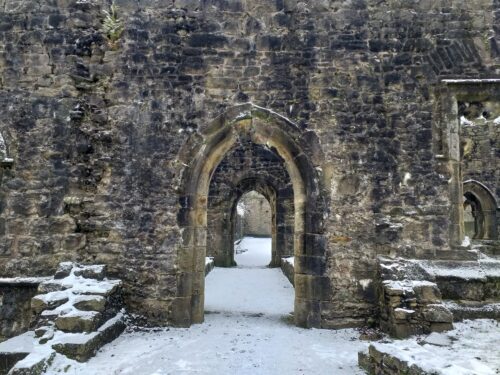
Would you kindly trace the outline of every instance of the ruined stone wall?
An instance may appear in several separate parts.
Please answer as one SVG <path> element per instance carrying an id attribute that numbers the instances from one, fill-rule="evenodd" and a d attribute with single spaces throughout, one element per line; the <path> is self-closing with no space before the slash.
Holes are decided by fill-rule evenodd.
<path id="1" fill-rule="evenodd" d="M 464 150 L 463 163 L 463 181 L 475 180 L 485 185 L 491 192 L 497 200 L 500 198 L 500 102 L 498 103 L 461 103 L 465 108 L 461 109 L 468 115 L 462 117 L 462 142 Z M 477 107 L 472 110 L 471 107 Z"/>
<path id="2" fill-rule="evenodd" d="M 8 279 L 2 278 L 0 281 L 0 342 L 25 332 L 29 329 L 32 321 L 31 300 L 37 293 L 38 284 L 43 280 L 25 279 Z"/>
<path id="3" fill-rule="evenodd" d="M 272 234 L 271 227 L 272 229 L 271 216 L 271 209 L 267 200 L 261 195 L 255 192 L 251 192 L 243 196 L 241 200 L 246 209 L 246 213 L 244 216 L 244 227 L 243 231 L 246 236 L 270 237 Z"/>
<path id="4" fill-rule="evenodd" d="M 459 103 L 459 113 L 461 117 L 461 139 L 463 159 L 462 168 L 463 181 L 473 181 L 488 189 L 478 196 L 483 206 L 481 215 L 484 227 L 488 225 L 491 220 L 490 230 L 483 230 L 483 238 L 490 240 L 498 240 L 498 234 L 500 230 L 500 208 L 497 204 L 500 200 L 500 100 L 496 102 L 474 102 L 470 103 L 464 102 Z M 474 218 L 468 217 L 471 222 L 465 224 L 474 229 Z M 473 229 L 469 229 L 469 233 L 475 233 Z"/>
<path id="5" fill-rule="evenodd" d="M 442 77 L 498 77 L 499 61 L 498 0 L 393 2 L 365 1 L 202 1 L 116 1 L 126 29 L 114 46 L 108 43 L 102 31 L 102 10 L 109 7 L 105 1 L 0 1 L 0 129 L 15 165 L 3 174 L 0 198 L 0 268 L 5 275 L 50 274 L 61 259 L 104 263 L 123 280 L 129 310 L 146 314 L 153 320 L 167 323 L 172 317 L 172 301 L 181 293 L 177 251 L 183 234 L 178 230 L 179 188 L 185 168 L 180 153 L 216 116 L 234 104 L 250 101 L 289 118 L 310 134 L 312 159 L 322 161 L 315 165 L 328 206 L 328 215 L 322 217 L 327 250 L 320 267 L 329 284 L 320 309 L 324 327 L 361 325 L 374 311 L 373 284 L 375 255 L 400 252 L 412 254 L 448 248 L 448 171 L 439 169 L 433 152 L 434 90 Z"/>

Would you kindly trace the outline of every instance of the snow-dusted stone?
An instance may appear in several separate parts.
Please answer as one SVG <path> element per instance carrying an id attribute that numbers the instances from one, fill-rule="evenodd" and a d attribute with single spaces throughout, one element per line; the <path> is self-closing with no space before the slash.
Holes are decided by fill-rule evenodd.
<path id="1" fill-rule="evenodd" d="M 92 311 L 103 312 L 106 308 L 106 299 L 99 295 L 81 295 L 76 297 L 72 305 L 79 310 L 86 311 Z"/>
<path id="2" fill-rule="evenodd" d="M 39 344 L 44 344 L 46 343 L 54 337 L 54 333 L 53 329 L 49 329 L 41 336 L 39 340 Z"/>
<path id="3" fill-rule="evenodd" d="M 101 317 L 100 313 L 93 311 L 81 311 L 75 310 L 65 315 L 62 315 L 56 318 L 55 323 L 56 327 L 60 330 L 64 332 L 91 332 L 97 329 L 99 325 Z"/>
<path id="4" fill-rule="evenodd" d="M 426 309 L 423 312 L 424 317 L 427 321 L 431 322 L 444 323 L 453 323 L 453 314 L 443 305 L 433 304 L 435 305 L 428 305 Z"/>
<path id="5" fill-rule="evenodd" d="M 23 359 L 15 364 L 15 366 L 9 371 L 8 375 L 40 375 L 44 373 L 47 368 L 51 363 L 55 356 L 55 352 L 53 351 L 47 352 L 44 351 L 40 352 L 35 352 L 31 353 Z"/>
<path id="6" fill-rule="evenodd" d="M 215 265 L 213 257 L 206 257 L 205 260 L 205 276 L 207 276 L 213 269 Z"/>
<path id="7" fill-rule="evenodd" d="M 31 307 L 33 311 L 37 314 L 47 309 L 53 309 L 67 302 L 68 300 L 68 295 L 62 291 L 55 291 L 44 294 L 38 295 L 32 298 L 31 303 Z"/>
<path id="8" fill-rule="evenodd" d="M 413 289 L 415 293 L 416 299 L 418 303 L 423 303 L 427 304 L 440 303 L 442 299 L 441 298 L 441 294 L 436 284 L 422 284 L 414 287 Z"/>
<path id="9" fill-rule="evenodd" d="M 82 279 L 85 280 L 74 284 L 72 291 L 76 294 L 89 295 L 98 295 L 108 297 L 116 293 L 120 289 L 121 285 L 121 280 L 107 280 L 99 281 L 91 279 Z"/>
<path id="10" fill-rule="evenodd" d="M 106 265 L 93 265 L 89 266 L 82 266 L 74 270 L 74 275 L 77 276 L 81 276 L 85 278 L 100 280 L 103 280 L 105 276 L 106 272 Z"/>
<path id="11" fill-rule="evenodd" d="M 122 333 L 125 328 L 124 318 L 122 313 L 118 313 L 116 316 L 110 319 L 105 323 L 95 332 L 86 334 L 82 333 L 71 333 L 61 334 L 53 340 L 52 348 L 59 353 L 63 354 L 69 358 L 82 362 L 86 361 L 93 356 L 104 345 L 112 341 Z"/>
<path id="12" fill-rule="evenodd" d="M 452 342 L 451 338 L 447 335 L 442 333 L 433 332 L 423 340 L 423 344 L 429 344 L 437 346 L 449 346 L 453 343 Z"/>
<path id="13" fill-rule="evenodd" d="M 291 257 L 281 258 L 281 269 L 284 275 L 285 275 L 292 285 L 294 285 L 294 278 L 295 274 L 294 267 L 294 258 L 293 256 Z"/>
<path id="14" fill-rule="evenodd" d="M 54 279 L 61 279 L 65 278 L 69 276 L 74 266 L 75 265 L 71 262 L 64 262 L 60 263 L 56 272 L 54 276 Z"/>
<path id="15" fill-rule="evenodd" d="M 43 326 L 36 328 L 34 331 L 35 337 L 42 337 L 47 331 L 53 329 L 49 326 Z"/>
<path id="16" fill-rule="evenodd" d="M 52 280 L 48 280 L 39 284 L 38 288 L 38 292 L 42 294 L 56 291 L 60 291 L 65 290 L 71 288 L 72 284 L 66 283 L 61 282 L 61 281 Z"/>
<path id="17" fill-rule="evenodd" d="M 359 364 L 371 374 L 390 375 L 397 375 L 401 374 L 414 375 L 446 374 L 475 375 L 497 374 L 500 367 L 500 357 L 497 350 L 498 344 L 499 328 L 498 323 L 492 320 L 478 320 L 461 323 L 457 323 L 454 329 L 444 334 L 432 333 L 423 342 L 417 337 L 402 340 L 384 341 L 371 344 L 367 355 L 359 355 Z"/>
<path id="18" fill-rule="evenodd" d="M 394 311 L 395 318 L 399 320 L 406 320 L 410 318 L 414 315 L 415 315 L 415 311 L 413 310 L 401 308 L 395 308 Z"/>
<path id="19" fill-rule="evenodd" d="M 34 331 L 29 331 L 22 334 L 11 338 L 7 340 L 0 343 L 0 374 L 7 374 L 10 369 L 19 361 L 23 359 L 31 352 L 33 348 L 34 338 Z"/>
<path id="20" fill-rule="evenodd" d="M 445 305 L 452 313 L 455 321 L 460 321 L 468 319 L 492 319 L 500 321 L 500 302 L 492 303 L 481 302 L 471 301 L 445 301 Z"/>

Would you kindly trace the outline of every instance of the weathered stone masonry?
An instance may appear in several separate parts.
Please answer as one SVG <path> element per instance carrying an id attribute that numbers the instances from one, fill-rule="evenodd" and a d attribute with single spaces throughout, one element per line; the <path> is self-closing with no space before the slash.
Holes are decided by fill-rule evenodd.
<path id="1" fill-rule="evenodd" d="M 461 241 L 459 202 L 463 203 L 460 189 L 451 190 L 448 181 L 459 173 L 447 145 L 448 124 L 457 102 L 442 82 L 443 78 L 487 78 L 499 76 L 499 0 L 394 2 L 362 1 L 160 1 L 116 1 L 126 30 L 113 49 L 102 32 L 102 10 L 110 7 L 105 1 L 1 1 L 0 23 L 0 130 L 13 165 L 2 171 L 0 203 L 0 268 L 3 276 L 52 274 L 60 260 L 107 263 L 111 276 L 122 278 L 128 311 L 146 314 L 152 322 L 187 325 L 203 320 L 203 272 L 200 261 L 206 253 L 207 197 L 211 173 L 238 137 L 246 135 L 253 145 L 271 145 L 284 161 L 294 187 L 296 277 L 296 322 L 306 326 L 338 327 L 362 325 L 377 314 L 374 282 L 377 254 L 419 257 L 447 256 Z M 451 187 L 459 186 L 458 176 Z"/>

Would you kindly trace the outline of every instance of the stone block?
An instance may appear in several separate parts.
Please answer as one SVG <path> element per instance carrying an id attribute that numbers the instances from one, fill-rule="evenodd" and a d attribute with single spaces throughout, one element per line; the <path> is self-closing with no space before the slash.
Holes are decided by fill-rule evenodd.
<path id="1" fill-rule="evenodd" d="M 313 299 L 317 300 L 326 301 L 330 299 L 331 295 L 331 290 L 329 283 L 329 279 L 326 277 L 320 277 L 312 275 L 308 275 L 295 273 L 295 293 L 297 298 L 313 300 Z"/>
<path id="2" fill-rule="evenodd" d="M 79 310 L 86 311 L 96 311 L 102 313 L 106 310 L 106 299 L 102 296 L 83 295 L 77 297 L 73 305 L 73 306 Z"/>
<path id="3" fill-rule="evenodd" d="M 294 316 L 295 324 L 300 327 L 309 328 L 317 328 L 321 327 L 321 315 L 320 302 L 313 300 L 308 300 L 296 298 L 295 301 Z"/>
<path id="4" fill-rule="evenodd" d="M 193 275 L 192 273 L 188 273 L 182 272 L 177 275 L 177 291 L 176 296 L 181 297 L 190 297 L 193 291 Z"/>
<path id="5" fill-rule="evenodd" d="M 393 314 L 394 312 L 394 318 L 398 320 L 409 320 L 410 318 L 411 317 L 415 315 L 415 311 L 401 308 L 395 308 Z"/>
<path id="6" fill-rule="evenodd" d="M 390 334 L 396 338 L 401 339 L 409 337 L 415 334 L 419 333 L 420 329 L 416 326 L 407 322 L 403 323 L 392 323 L 389 328 L 389 330 Z"/>
<path id="7" fill-rule="evenodd" d="M 436 305 L 428 305 L 422 312 L 424 319 L 429 322 L 434 323 L 453 323 L 453 315 L 450 310 L 443 305 L 439 305 L 435 304 Z"/>
<path id="8" fill-rule="evenodd" d="M 358 365 L 363 369 L 369 374 L 373 374 L 374 372 L 374 367 L 372 363 L 371 359 L 368 353 L 362 352 L 358 352 Z"/>
<path id="9" fill-rule="evenodd" d="M 90 311 L 80 312 L 82 313 L 74 312 L 68 315 L 62 315 L 56 318 L 55 323 L 56 327 L 60 330 L 64 332 L 91 332 L 96 330 L 100 324 L 101 314 L 97 312 Z"/>
<path id="10" fill-rule="evenodd" d="M 327 246 L 327 237 L 321 234 L 317 234 L 305 233 L 303 236 L 304 241 L 303 254 L 300 255 L 311 256 L 324 256 L 326 252 Z"/>
<path id="11" fill-rule="evenodd" d="M 71 262 L 64 262 L 60 263 L 56 272 L 54 275 L 54 279 L 62 279 L 69 276 L 73 268 L 74 264 Z"/>
<path id="12" fill-rule="evenodd" d="M 3 374 L 8 374 L 9 372 L 14 366 L 17 363 L 21 360 L 25 358 L 29 353 L 17 352 L 10 353 L 6 352 L 2 352 L 1 354 L 0 352 L 0 374 L 5 375 Z"/>
<path id="13" fill-rule="evenodd" d="M 42 294 L 44 293 L 48 293 L 58 291 L 62 291 L 67 289 L 71 287 L 71 285 L 66 284 L 49 280 L 50 281 L 45 281 L 39 284 L 38 288 L 38 292 Z"/>
<path id="14" fill-rule="evenodd" d="M 38 314 L 47 309 L 53 309 L 67 302 L 69 297 L 65 294 L 67 293 L 62 293 L 58 291 L 40 295 L 38 295 L 32 298 L 31 303 L 31 307 L 32 311 Z"/>
<path id="15" fill-rule="evenodd" d="M 51 351 L 47 352 L 40 352 L 36 352 L 31 353 L 20 361 L 15 364 L 9 372 L 9 375 L 42 375 L 53 360 L 55 356 L 55 352 Z"/>
<path id="16" fill-rule="evenodd" d="M 106 274 L 106 270 L 107 266 L 105 265 L 93 265 L 91 266 L 81 266 L 74 271 L 75 276 L 81 276 L 85 278 L 98 280 L 102 280 L 105 278 Z"/>
<path id="17" fill-rule="evenodd" d="M 120 314 L 112 318 L 102 325 L 97 332 L 90 333 L 82 339 L 81 335 L 66 334 L 60 342 L 56 342 L 52 344 L 52 348 L 59 353 L 63 354 L 69 358 L 82 362 L 86 361 L 96 354 L 97 351 L 104 345 L 112 341 L 122 333 L 125 328 L 122 315 Z"/>
<path id="18" fill-rule="evenodd" d="M 448 331 L 453 329 L 453 324 L 450 322 L 443 323 L 439 322 L 434 322 L 430 324 L 429 329 L 430 332 L 443 332 Z"/>
<path id="19" fill-rule="evenodd" d="M 296 256 L 294 266 L 296 273 L 312 275 L 322 276 L 326 269 L 326 261 L 324 257 L 302 256 Z"/>
<path id="20" fill-rule="evenodd" d="M 175 326 L 182 327 L 188 327 L 192 324 L 191 315 L 191 296 L 186 297 L 177 297 L 173 300 L 171 305 L 170 316 L 172 321 Z"/>
<path id="21" fill-rule="evenodd" d="M 418 285 L 413 288 L 417 302 L 421 304 L 433 304 L 441 302 L 441 294 L 437 286 L 438 285 Z"/>

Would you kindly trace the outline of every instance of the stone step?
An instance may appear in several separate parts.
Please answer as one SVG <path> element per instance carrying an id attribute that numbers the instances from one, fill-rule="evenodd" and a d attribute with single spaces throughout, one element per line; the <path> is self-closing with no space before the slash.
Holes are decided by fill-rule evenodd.
<path id="1" fill-rule="evenodd" d="M 35 335 L 33 331 L 29 331 L 19 335 L 11 338 L 7 340 L 0 343 L 0 375 L 6 375 L 17 362 L 23 359 L 28 356 L 31 351 L 32 353 L 35 340 Z"/>
<path id="2" fill-rule="evenodd" d="M 89 332 L 95 331 L 100 326 L 102 314 L 98 312 L 94 311 L 82 311 L 74 309 L 68 313 L 58 316 L 55 320 L 55 324 L 58 329 L 64 332 L 70 332 L 74 333 Z"/>
<path id="3" fill-rule="evenodd" d="M 52 362 L 54 358 L 56 353 L 52 350 L 42 350 L 40 351 L 36 351 L 31 353 L 21 360 L 15 364 L 12 368 L 8 373 L 8 375 L 39 375 L 44 374 L 46 369 Z"/>
<path id="4" fill-rule="evenodd" d="M 121 280 L 107 280 L 99 281 L 92 279 L 85 279 L 85 281 L 81 281 L 75 284 L 71 290 L 74 294 L 89 295 L 99 295 L 105 297 L 110 297 L 118 293 L 121 289 Z"/>
<path id="5" fill-rule="evenodd" d="M 429 277 L 436 282 L 441 292 L 443 299 L 452 300 L 468 300 L 472 301 L 489 300 L 500 300 L 500 289 L 496 286 L 500 284 L 500 262 L 496 259 L 489 258 L 476 261 L 422 261 L 417 264 L 428 273 Z"/>
<path id="6" fill-rule="evenodd" d="M 70 334 L 72 333 L 63 334 L 53 340 L 52 348 L 56 351 L 72 359 L 82 362 L 86 361 L 93 356 L 101 347 L 117 338 L 122 333 L 125 328 L 124 318 L 122 313 L 118 313 L 117 315 L 109 320 L 100 327 L 97 331 L 86 334 Z"/>
<path id="7" fill-rule="evenodd" d="M 74 275 L 77 276 L 81 276 L 85 278 L 93 279 L 98 280 L 103 280 L 106 274 L 106 266 L 104 265 L 91 265 L 87 266 L 81 266 L 75 267 L 74 271 Z"/>
<path id="8" fill-rule="evenodd" d="M 103 296 L 97 295 L 81 295 L 76 297 L 72 305 L 79 310 L 84 311 L 96 311 L 102 313 L 106 310 L 107 300 Z"/>
<path id="9" fill-rule="evenodd" d="M 467 319 L 489 319 L 500 320 L 500 302 L 490 302 L 464 301 L 444 301 L 445 306 L 451 311 L 453 315 L 454 321 L 461 321 Z"/>
<path id="10" fill-rule="evenodd" d="M 31 306 L 32 310 L 36 315 L 47 309 L 52 309 L 56 308 L 60 306 L 68 301 L 68 295 L 63 291 L 56 291 L 34 296 L 31 301 Z"/>

